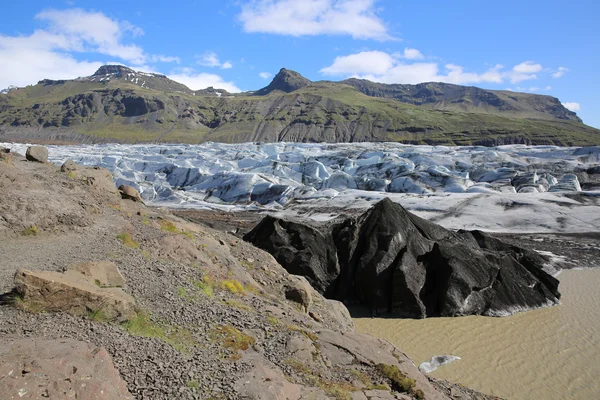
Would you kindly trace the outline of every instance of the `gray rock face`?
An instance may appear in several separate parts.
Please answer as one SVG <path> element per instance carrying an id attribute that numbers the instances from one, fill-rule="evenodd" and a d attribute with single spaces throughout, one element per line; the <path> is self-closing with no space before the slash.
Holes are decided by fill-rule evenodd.
<path id="1" fill-rule="evenodd" d="M 557 280 L 542 270 L 542 266 L 549 261 L 539 254 L 507 244 L 478 231 L 464 231 L 452 232 L 412 214 L 388 199 L 384 199 L 358 218 L 352 218 L 318 229 L 298 223 L 290 223 L 270 217 L 266 218 L 246 235 L 245 239 L 271 253 L 287 269 L 296 272 L 306 270 L 308 279 L 318 282 L 315 288 L 328 297 L 342 301 L 359 302 L 370 307 L 373 312 L 388 311 L 401 316 L 420 318 L 437 316 L 486 315 L 506 315 L 519 311 L 556 304 L 560 297 Z M 318 236 L 306 240 L 296 232 L 318 232 Z M 294 250 L 301 254 L 312 254 L 312 257 L 294 257 Z"/>
<path id="2" fill-rule="evenodd" d="M 44 163 L 48 162 L 48 151 L 46 147 L 40 146 L 32 146 L 27 149 L 26 154 L 26 159 L 29 161 L 34 161 Z"/>
<path id="3" fill-rule="evenodd" d="M 43 398 L 58 399 L 105 400 L 118 400 L 133 399 L 126 386 L 113 364 L 112 359 L 105 349 L 90 344 L 70 339 L 53 340 L 33 339 L 22 339 L 12 342 L 4 341 L 0 343 L 0 391 L 3 399 L 39 399 Z"/>

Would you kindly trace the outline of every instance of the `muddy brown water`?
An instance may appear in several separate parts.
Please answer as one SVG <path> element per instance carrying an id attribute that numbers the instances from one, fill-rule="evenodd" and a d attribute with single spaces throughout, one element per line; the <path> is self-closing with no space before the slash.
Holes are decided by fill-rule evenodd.
<path id="1" fill-rule="evenodd" d="M 562 296 L 561 305 L 517 314 L 509 317 L 498 318 L 486 317 L 434 318 L 422 320 L 371 318 L 355 318 L 356 331 L 370 334 L 390 341 L 408 354 L 418 365 L 436 355 L 456 355 L 462 359 L 446 365 L 431 373 L 435 377 L 463 384 L 474 389 L 511 400 L 600 399 L 600 268 L 564 271 L 559 277 Z"/>

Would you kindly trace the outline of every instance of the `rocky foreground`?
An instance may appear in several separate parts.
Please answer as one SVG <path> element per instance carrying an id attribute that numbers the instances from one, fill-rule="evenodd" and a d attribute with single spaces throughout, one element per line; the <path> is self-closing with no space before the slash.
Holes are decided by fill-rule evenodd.
<path id="1" fill-rule="evenodd" d="M 428 378 L 398 349 L 385 341 L 353 332 L 352 320 L 343 304 L 320 296 L 304 279 L 287 273 L 269 254 L 229 234 L 194 224 L 161 210 L 147 208 L 129 187 L 116 188 L 108 171 L 65 163 L 61 169 L 45 162 L 48 153 L 38 147 L 24 157 L 2 150 L 0 154 L 0 250 L 3 255 L 0 265 L 0 380 L 1 398 L 188 399 L 423 399 L 486 399 L 490 397 L 464 388 Z"/>

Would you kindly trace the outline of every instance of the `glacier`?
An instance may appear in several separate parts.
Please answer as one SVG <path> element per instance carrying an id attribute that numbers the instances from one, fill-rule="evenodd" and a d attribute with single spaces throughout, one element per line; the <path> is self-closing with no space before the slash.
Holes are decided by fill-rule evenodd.
<path id="1" fill-rule="evenodd" d="M 50 161 L 58 165 L 69 159 L 81 164 L 105 167 L 113 173 L 117 185 L 126 184 L 137 188 L 147 203 L 156 206 L 188 208 L 211 208 L 227 210 L 257 210 L 294 213 L 316 219 L 332 218 L 339 213 L 336 209 L 367 207 L 384 196 L 390 197 L 410 210 L 450 228 L 484 229 L 494 231 L 517 230 L 589 231 L 600 228 L 598 201 L 600 194 L 600 147 L 568 147 L 512 145 L 493 147 L 472 146 L 462 147 L 411 145 L 392 143 L 255 143 L 227 144 L 211 142 L 197 145 L 173 144 L 116 144 L 48 146 Z M 4 143 L 0 145 L 24 154 L 28 144 Z M 537 213 L 549 214 L 548 219 Z"/>

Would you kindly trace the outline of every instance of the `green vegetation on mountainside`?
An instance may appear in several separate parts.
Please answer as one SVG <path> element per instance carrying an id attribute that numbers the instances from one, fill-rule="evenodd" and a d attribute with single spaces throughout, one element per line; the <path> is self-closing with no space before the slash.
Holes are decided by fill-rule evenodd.
<path id="1" fill-rule="evenodd" d="M 522 143 L 568 145 L 600 145 L 600 131 L 585 125 L 572 113 L 562 107 L 553 97 L 530 95 L 503 93 L 443 84 L 425 84 L 413 98 L 415 104 L 408 104 L 405 85 L 385 85 L 362 81 L 352 86 L 343 83 L 321 82 L 312 83 L 293 71 L 282 70 L 270 85 L 258 92 L 230 95 L 226 92 L 212 88 L 194 92 L 164 76 L 138 73 L 121 67 L 102 70 L 114 72 L 70 81 L 43 81 L 36 85 L 14 90 L 0 97 L 0 130 L 41 128 L 68 131 L 120 142 L 140 142 L 155 141 L 197 143 L 205 141 L 238 142 L 253 141 L 345 142 L 362 141 L 396 141 L 419 144 L 447 144 L 452 145 Z M 110 80 L 98 81 L 100 76 L 112 76 Z M 440 104 L 439 98 L 454 99 Z M 373 95 L 361 93 L 376 90 Z"/>

